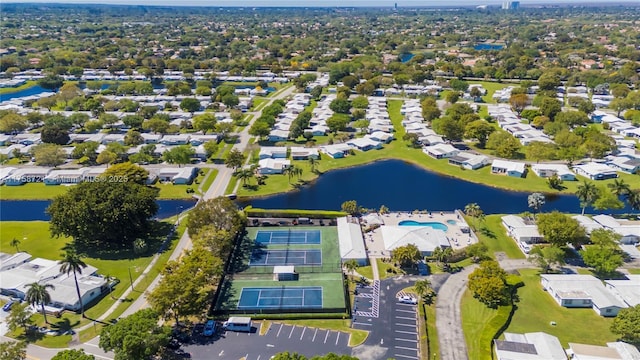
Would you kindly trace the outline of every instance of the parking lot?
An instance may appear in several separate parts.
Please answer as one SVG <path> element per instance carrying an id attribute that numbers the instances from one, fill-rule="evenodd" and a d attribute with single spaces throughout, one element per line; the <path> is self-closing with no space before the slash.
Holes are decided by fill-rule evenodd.
<path id="1" fill-rule="evenodd" d="M 396 302 L 393 310 L 395 322 L 391 324 L 391 328 L 393 339 L 393 348 L 389 350 L 389 355 L 397 360 L 406 359 L 419 359 L 418 352 L 419 345 L 418 341 L 419 339 L 417 331 L 416 305 L 406 304 Z"/>
<path id="2" fill-rule="evenodd" d="M 331 352 L 338 354 L 351 354 L 351 349 L 348 345 L 349 337 L 347 333 L 293 325 L 286 325 L 279 323 L 272 323 L 270 327 L 264 336 L 259 336 L 260 328 L 259 323 L 254 333 L 245 333 L 228 331 L 220 333 L 209 339 L 202 339 L 190 345 L 183 345 L 183 349 L 191 354 L 192 359 L 227 359 L 266 360 L 277 353 L 285 351 L 294 352 L 311 357 L 315 355 Z"/>

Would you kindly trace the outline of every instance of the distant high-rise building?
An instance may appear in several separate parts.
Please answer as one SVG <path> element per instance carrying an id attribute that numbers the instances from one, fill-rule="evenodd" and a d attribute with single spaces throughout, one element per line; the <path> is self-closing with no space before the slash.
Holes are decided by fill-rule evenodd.
<path id="1" fill-rule="evenodd" d="M 504 0 L 502 4 L 502 9 L 507 10 L 511 10 L 518 9 L 520 5 L 520 1 L 508 1 Z"/>
<path id="2" fill-rule="evenodd" d="M 398 4 L 396 3 L 394 3 L 394 10 L 397 11 L 398 11 Z"/>

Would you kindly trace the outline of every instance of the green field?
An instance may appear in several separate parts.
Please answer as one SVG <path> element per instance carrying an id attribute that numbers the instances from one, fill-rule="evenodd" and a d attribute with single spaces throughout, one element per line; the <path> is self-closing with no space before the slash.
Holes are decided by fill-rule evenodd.
<path id="1" fill-rule="evenodd" d="M 533 172 L 529 172 L 525 178 L 517 178 L 491 174 L 490 165 L 474 171 L 450 165 L 446 159 L 434 159 L 423 153 L 421 149 L 409 148 L 405 142 L 401 140 L 405 132 L 401 124 L 402 116 L 399 112 L 403 101 L 391 99 L 388 103 L 388 110 L 396 131 L 394 135 L 396 139 L 389 144 L 385 144 L 383 149 L 364 152 L 357 151 L 353 154 L 341 159 L 333 159 L 323 154 L 321 159 L 317 163 L 317 173 L 312 173 L 307 161 L 291 161 L 295 166 L 303 169 L 303 174 L 300 179 L 294 177 L 290 179 L 285 175 L 269 175 L 264 186 L 256 187 L 241 187 L 238 192 L 238 196 L 258 196 L 267 195 L 289 191 L 315 179 L 323 173 L 336 169 L 356 166 L 387 159 L 399 159 L 419 166 L 427 170 L 472 182 L 509 190 L 528 192 L 534 192 L 557 193 L 558 191 L 550 189 L 545 179 L 536 176 Z M 619 178 L 630 184 L 631 188 L 640 188 L 640 177 L 635 175 L 619 173 Z M 566 188 L 562 193 L 574 193 L 580 181 L 568 181 L 563 184 Z M 597 182 L 599 186 L 604 186 L 614 181 L 612 179 Z"/>
<path id="2" fill-rule="evenodd" d="M 489 255 L 493 257 L 495 252 L 504 252 L 509 258 L 516 259 L 523 259 L 526 257 L 516 244 L 515 240 L 508 236 L 505 229 L 502 225 L 501 220 L 502 215 L 489 215 L 484 218 L 484 221 L 480 221 L 469 217 L 465 217 L 466 221 L 471 224 L 475 221 L 478 225 L 478 231 L 476 233 L 480 240 L 482 242 L 487 245 L 489 251 Z"/>
<path id="3" fill-rule="evenodd" d="M 24 84 L 20 86 L 15 87 L 1 88 L 0 89 L 0 94 L 9 94 L 24 90 L 32 87 L 36 85 L 38 81 L 29 80 L 31 81 L 28 81 Z"/>
<path id="4" fill-rule="evenodd" d="M 579 308 L 569 309 L 561 306 L 553 300 L 551 296 L 541 288 L 539 273 L 537 270 L 520 270 L 521 277 L 525 285 L 518 289 L 518 296 L 520 300 L 517 304 L 517 310 L 506 332 L 521 333 L 542 331 L 558 337 L 563 346 L 567 347 L 569 342 L 597 345 L 604 345 L 608 342 L 615 341 L 617 337 L 611 333 L 610 328 L 613 319 L 599 316 L 591 308 Z M 550 324 L 555 321 L 555 325 Z"/>

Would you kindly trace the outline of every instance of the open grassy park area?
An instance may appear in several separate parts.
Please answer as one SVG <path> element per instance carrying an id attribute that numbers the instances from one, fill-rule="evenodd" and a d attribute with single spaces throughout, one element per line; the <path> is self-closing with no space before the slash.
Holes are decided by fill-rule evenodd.
<path id="1" fill-rule="evenodd" d="M 482 221 L 468 217 L 466 217 L 467 222 L 471 224 L 476 223 L 478 230 L 476 233 L 482 243 L 486 244 L 488 248 L 490 257 L 494 257 L 494 252 L 504 252 L 509 258 L 516 259 L 523 259 L 526 257 L 516 244 L 514 240 L 506 234 L 506 231 L 501 222 L 501 215 L 488 215 Z"/>
<path id="2" fill-rule="evenodd" d="M 388 110 L 396 131 L 394 135 L 396 139 L 389 144 L 385 144 L 383 149 L 364 152 L 358 151 L 354 154 L 341 159 L 335 159 L 323 154 L 321 160 L 317 161 L 316 172 L 312 172 L 308 161 L 291 161 L 295 166 L 303 170 L 301 177 L 294 177 L 290 178 L 286 175 L 269 175 L 264 186 L 239 187 L 238 196 L 260 196 L 289 191 L 301 185 L 312 181 L 325 172 L 336 169 L 357 166 L 384 159 L 399 159 L 417 165 L 426 170 L 476 183 L 516 191 L 558 193 L 558 191 L 550 188 L 545 179 L 539 177 L 529 170 L 525 178 L 517 178 L 492 174 L 489 165 L 474 171 L 450 165 L 446 159 L 435 159 L 423 153 L 421 149 L 410 148 L 402 138 L 405 132 L 401 124 L 402 118 L 400 111 L 402 100 L 390 100 L 388 104 Z M 631 174 L 619 173 L 619 178 L 634 188 L 640 188 L 640 177 Z M 574 193 L 580 181 L 568 181 L 563 184 L 565 188 L 561 193 Z M 597 182 L 599 186 L 605 186 L 614 181 L 612 179 Z M 256 184 L 254 179 L 250 184 Z"/>
<path id="3" fill-rule="evenodd" d="M 185 228 L 185 221 L 172 238 L 168 250 L 159 255 L 159 259 L 148 273 L 142 274 L 152 260 L 157 249 L 166 238 L 170 224 L 164 223 L 158 223 L 156 234 L 148 239 L 149 249 L 146 253 L 137 256 L 131 251 L 123 251 L 115 253 L 100 253 L 82 254 L 82 260 L 88 264 L 97 268 L 99 274 L 104 276 L 109 275 L 119 280 L 119 284 L 115 286 L 112 293 L 103 297 L 96 303 L 89 305 L 86 311 L 87 319 L 82 319 L 80 315 L 72 312 L 65 312 L 59 319 L 49 315 L 49 320 L 52 324 L 51 328 L 64 330 L 88 324 L 99 317 L 118 301 L 120 305 L 106 320 L 117 319 L 127 307 L 140 296 L 151 282 L 158 274 L 170 256 L 171 252 Z M 52 237 L 49 232 L 49 223 L 40 221 L 28 222 L 1 222 L 2 230 L 0 234 L 0 247 L 3 252 L 13 253 L 18 250 L 27 252 L 35 258 L 42 258 L 52 260 L 57 260 L 61 258 L 62 249 L 71 239 L 62 237 L 58 238 Z M 28 340 L 45 347 L 66 347 L 71 339 L 71 335 L 33 337 L 25 338 L 24 333 L 20 330 L 9 334 L 17 338 Z M 81 341 L 85 341 L 98 335 L 105 323 L 97 322 L 79 334 Z M 140 276 L 144 276 L 132 292 L 124 299 L 118 300 L 131 285 L 131 280 L 136 281 Z M 40 326 L 45 325 L 42 315 L 38 313 L 32 317 L 34 324 Z M 20 241 L 17 249 L 9 244 L 14 237 Z"/>

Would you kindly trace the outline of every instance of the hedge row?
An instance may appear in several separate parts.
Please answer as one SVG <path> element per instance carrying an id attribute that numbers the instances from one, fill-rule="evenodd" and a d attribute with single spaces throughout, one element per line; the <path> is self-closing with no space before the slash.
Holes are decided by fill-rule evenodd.
<path id="1" fill-rule="evenodd" d="M 339 211 L 311 210 L 289 209 L 262 209 L 249 207 L 244 209 L 245 214 L 249 217 L 272 217 L 291 218 L 304 217 L 316 219 L 338 218 L 339 217 L 347 216 L 347 213 Z"/>

